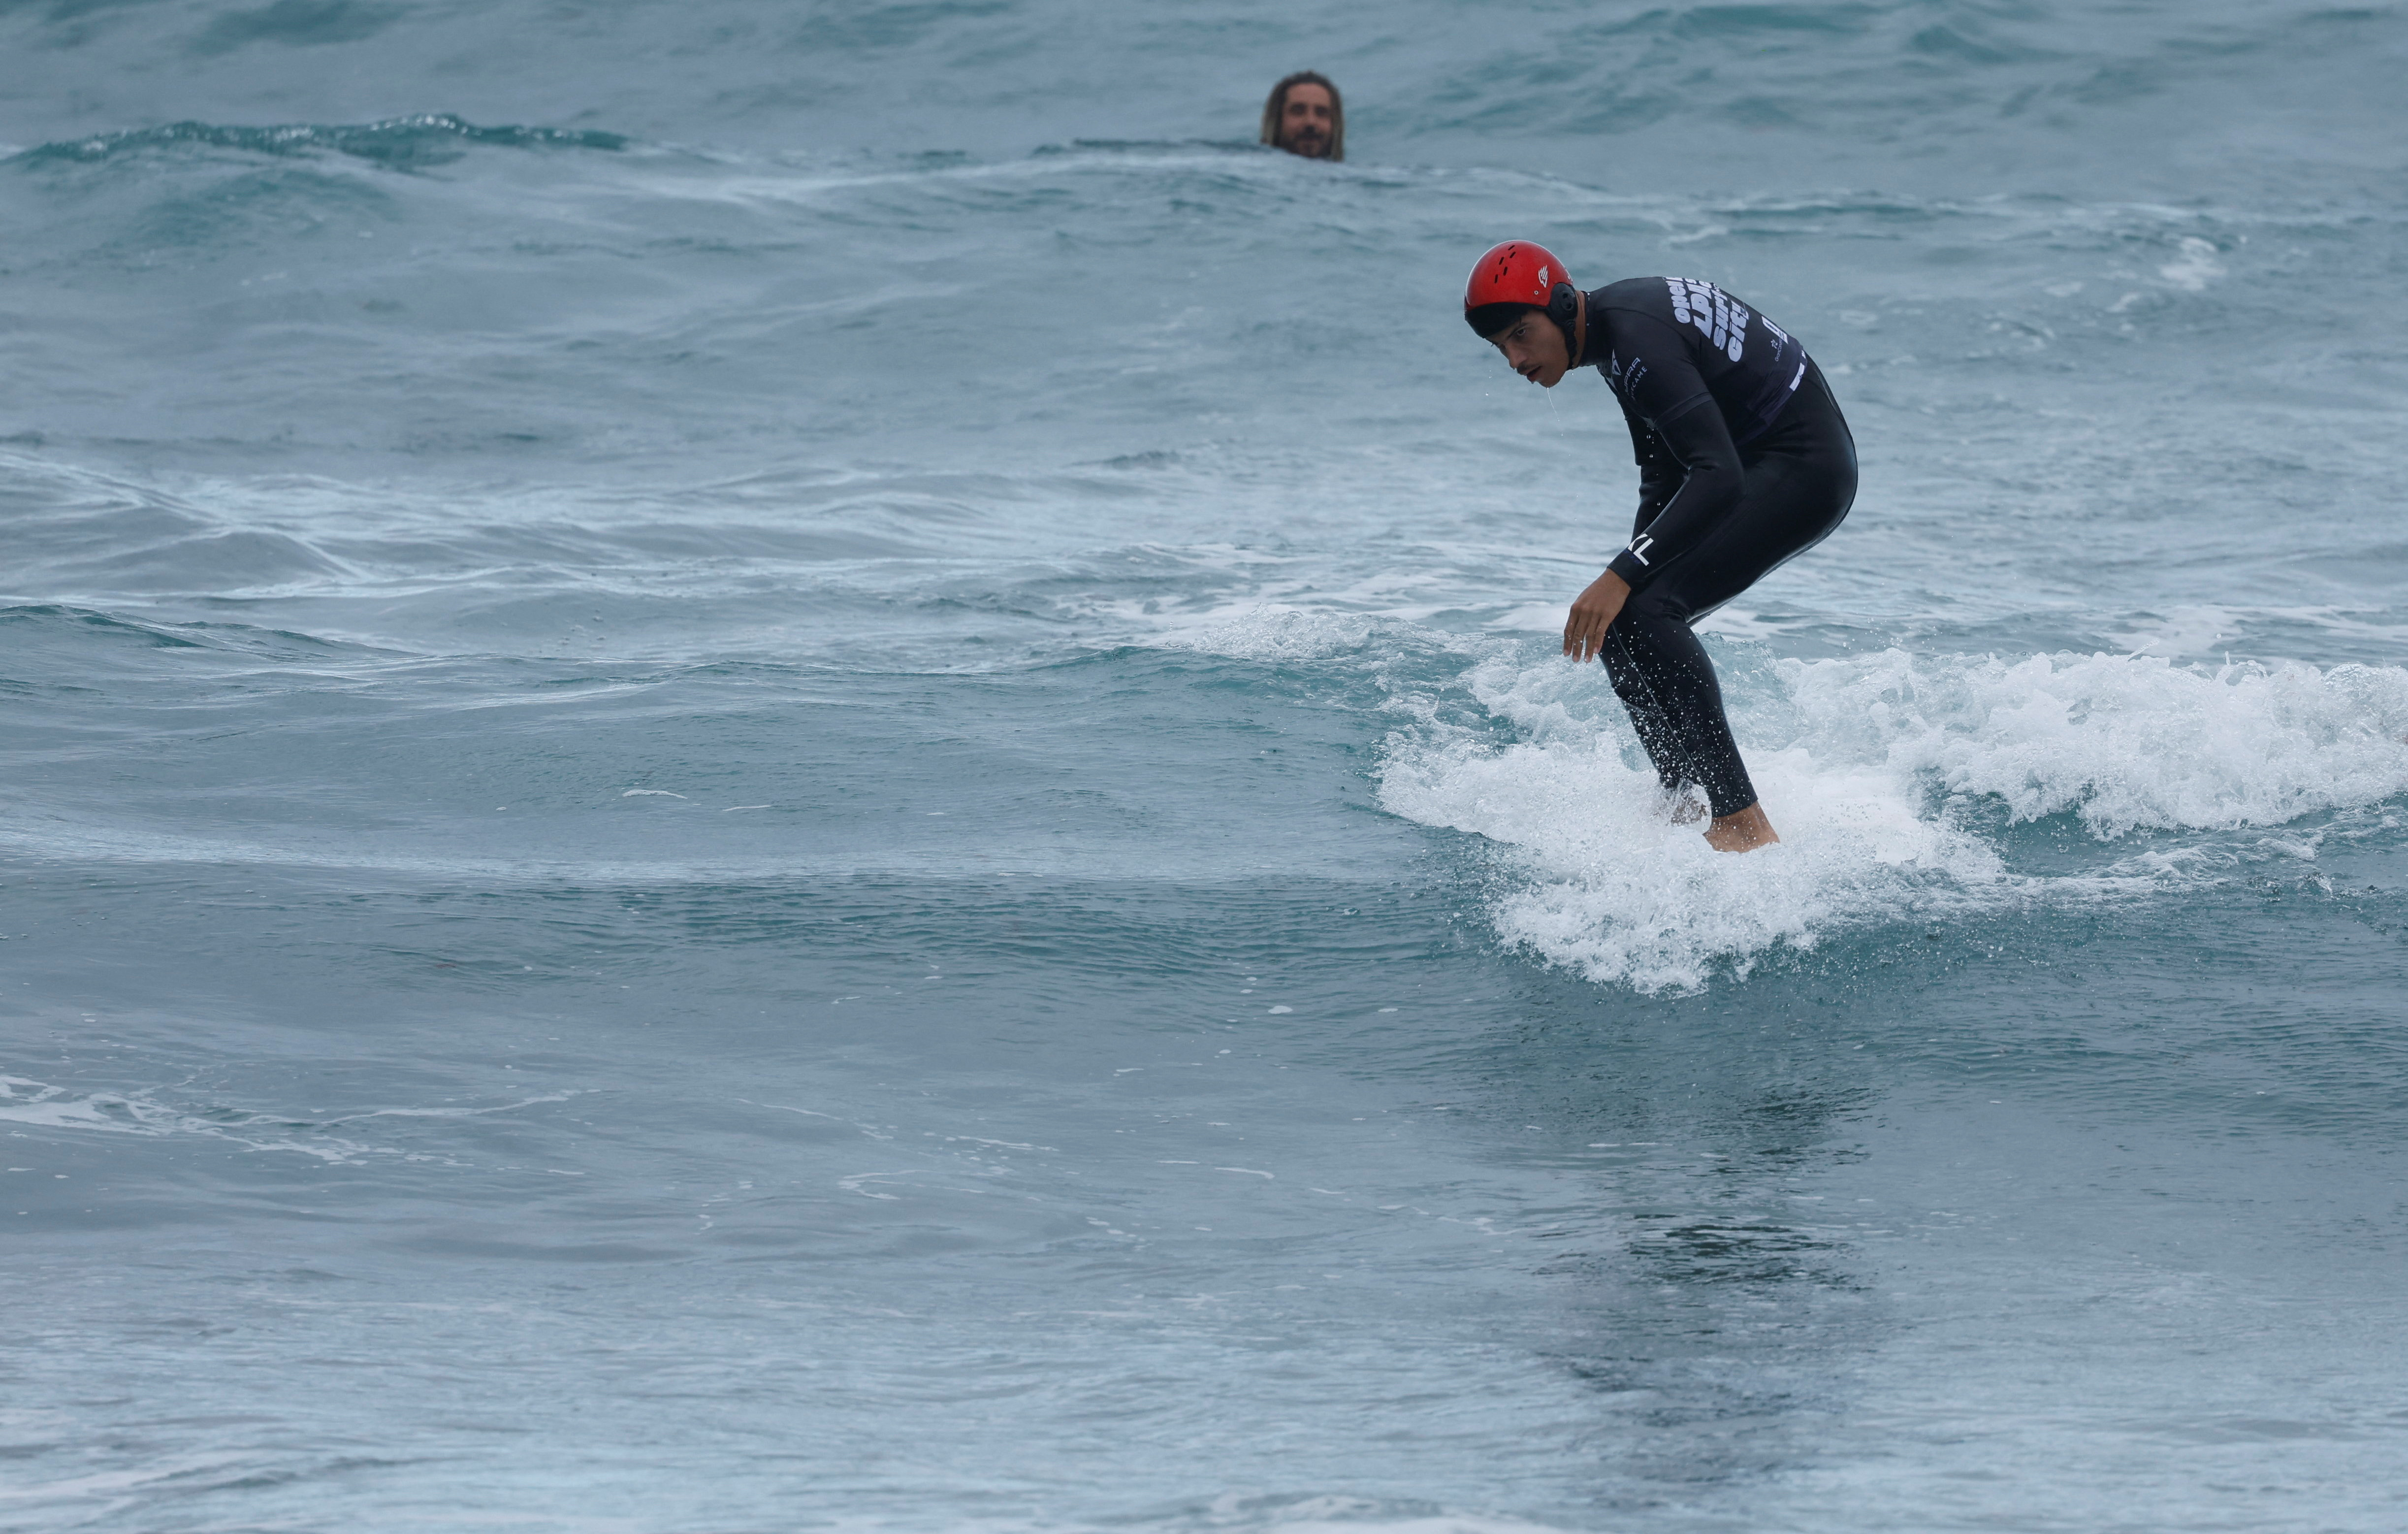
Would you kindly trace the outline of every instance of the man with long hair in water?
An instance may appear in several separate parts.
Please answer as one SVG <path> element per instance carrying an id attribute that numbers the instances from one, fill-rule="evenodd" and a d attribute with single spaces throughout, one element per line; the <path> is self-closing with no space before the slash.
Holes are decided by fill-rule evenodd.
<path id="1" fill-rule="evenodd" d="M 1742 852 L 1777 841 L 1736 747 L 1713 667 L 1692 626 L 1777 566 L 1825 538 L 1850 510 L 1858 479 L 1852 434 L 1818 368 L 1793 336 L 1710 283 L 1691 279 L 1633 278 L 1585 293 L 1573 284 L 1558 257 L 1532 241 L 1510 241 L 1489 250 L 1474 266 L 1464 298 L 1465 320 L 1526 380 L 1551 389 L 1572 368 L 1595 366 L 1612 388 L 1627 420 L 1640 472 L 1640 501 L 1631 540 L 1570 606 L 1562 652 L 1579 661 L 1598 654 L 1629 713 L 1676 820 L 1695 816 L 1690 787 L 1703 792 L 1712 819 L 1704 837 L 1716 850 Z"/>
<path id="2" fill-rule="evenodd" d="M 1335 84 L 1318 72 L 1308 70 L 1287 75 L 1273 87 L 1263 111 L 1260 142 L 1304 157 L 1343 161 L 1344 117 L 1341 98 Z"/>

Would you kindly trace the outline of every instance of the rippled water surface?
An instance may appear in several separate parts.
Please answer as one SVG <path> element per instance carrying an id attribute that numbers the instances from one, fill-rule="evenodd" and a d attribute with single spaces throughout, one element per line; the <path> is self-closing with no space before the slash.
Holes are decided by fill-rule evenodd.
<path id="1" fill-rule="evenodd" d="M 2408 598 L 2400 7 L 1928 3 L 1732 7 L 837 5 L 40 1 L 0 20 L 0 1530 L 1383 1531 L 2393 1530 L 2408 1516 L 2402 966 L 2408 966 Z M 1636 478 L 1612 396 L 1591 377 L 1533 394 L 1455 317 L 1469 258 L 1509 234 L 1544 238 L 1590 283 L 1657 271 L 1717 280 L 1798 334 L 1829 375 L 1863 450 L 1864 490 L 1842 531 L 1707 624 L 1781 847 L 1727 859 L 1654 816 L 1652 779 L 1603 677 L 1551 654 L 1565 604 L 1626 537 Z M 1312 64 L 1347 91 L 1349 163 L 1301 163 L 1248 142 L 1269 79 Z"/>

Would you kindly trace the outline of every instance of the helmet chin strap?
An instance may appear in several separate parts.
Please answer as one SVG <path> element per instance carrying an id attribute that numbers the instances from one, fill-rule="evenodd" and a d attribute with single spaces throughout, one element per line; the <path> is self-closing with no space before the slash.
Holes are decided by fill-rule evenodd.
<path id="1" fill-rule="evenodd" d="M 1585 295 L 1584 292 L 1578 295 L 1573 331 L 1567 337 L 1571 357 L 1567 371 L 1580 367 L 1585 352 L 1586 330 L 1587 326 Z"/>

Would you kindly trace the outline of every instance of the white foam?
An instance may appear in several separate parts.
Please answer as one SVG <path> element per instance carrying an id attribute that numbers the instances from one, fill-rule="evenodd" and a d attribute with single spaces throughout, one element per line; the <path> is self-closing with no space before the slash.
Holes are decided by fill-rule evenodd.
<path id="1" fill-rule="evenodd" d="M 1213 1499 L 1198 1521 L 1204 1528 L 1257 1530 L 1264 1534 L 1554 1534 L 1556 1526 L 1540 1525 L 1511 1516 L 1418 1508 L 1408 1511 L 1346 1494 L 1310 1496 L 1286 1500 L 1227 1494 Z"/>
<path id="2" fill-rule="evenodd" d="M 1486 626 L 1493 631 L 1543 634 L 1559 634 L 1566 625 L 1567 605 L 1561 602 L 1548 601 L 1517 606 L 1488 621 Z"/>
<path id="3" fill-rule="evenodd" d="M 2219 252 L 2214 243 L 2197 237 L 2184 237 L 2179 240 L 2177 259 L 2159 266 L 2159 276 L 2172 285 L 2191 292 L 2202 292 L 2212 280 L 2225 275 L 2225 268 L 2216 258 Z"/>
<path id="4" fill-rule="evenodd" d="M 1173 630 L 1155 641 L 1164 648 L 1186 650 L 1243 660 L 1289 661 L 1322 658 L 1360 649 L 1369 638 L 1375 619 L 1355 612 L 1305 609 L 1268 602 L 1214 613 L 1185 628 Z"/>
<path id="5" fill-rule="evenodd" d="M 2127 897 L 2215 873 L 2231 858 L 2153 846 L 2076 876 L 2021 876 L 1971 825 L 1985 803 L 2015 822 L 2071 812 L 2103 841 L 2144 826 L 2199 831 L 2280 825 L 2316 811 L 2373 804 L 2408 789 L 2408 675 L 2397 668 L 2235 666 L 2188 669 L 2154 656 L 1921 657 L 1891 652 L 1727 671 L 1736 727 L 1783 844 L 1740 858 L 1712 853 L 1692 824 L 1672 824 L 1626 719 L 1598 669 L 1493 657 L 1463 678 L 1492 728 L 1447 723 L 1432 699 L 1411 700 L 1418 723 L 1392 736 L 1380 781 L 1383 806 L 1412 821 L 1475 833 L 1510 851 L 1489 910 L 1500 937 L 1596 981 L 1653 992 L 1698 990 L 1720 969 L 1743 975 L 1770 951 L 1807 949 L 1842 926 L 1951 915 L 2024 902 Z M 2315 838 L 2287 837 L 2272 851 L 2312 860 Z"/>
<path id="6" fill-rule="evenodd" d="M 2372 804 L 2408 790 L 2408 670 L 2387 667 L 2229 664 L 2207 669 L 2144 655 L 2040 655 L 2018 660 L 1913 657 L 1893 650 L 1869 658 L 1781 664 L 1807 739 L 1826 757 L 1876 762 L 1899 777 L 1928 772 L 1953 794 L 1995 796 L 2020 821 L 2073 811 L 2095 835 L 2109 839 L 2142 827 L 2212 829 L 2279 825 L 2317 811 Z"/>
<path id="7" fill-rule="evenodd" d="M 2241 609 L 2207 605 L 2176 607 L 2165 613 L 2130 621 L 2111 637 L 2123 642 L 2131 652 L 2172 658 L 2207 654 L 2241 628 Z"/>
<path id="8" fill-rule="evenodd" d="M 1779 810 L 1786 843 L 1741 859 L 1713 853 L 1693 824 L 1676 825 L 1665 816 L 1652 770 L 1639 765 L 1634 738 L 1596 669 L 1546 666 L 1526 672 L 1495 662 L 1475 670 L 1472 690 L 1490 710 L 1512 720 L 1528 738 L 1498 750 L 1471 730 L 1431 724 L 1393 739 L 1380 791 L 1384 807 L 1415 821 L 1475 833 L 1514 850 L 1519 877 L 1507 877 L 1490 901 L 1498 935 L 1601 982 L 1626 983 L 1645 992 L 1697 990 L 1720 962 L 1744 972 L 1758 955 L 1782 945 L 1809 949 L 1835 923 L 1949 903 L 2004 878 L 1998 856 L 1976 838 L 1918 812 L 1917 795 L 1883 769 L 1862 766 L 1826 767 L 1801 748 L 1750 753 L 1760 791 Z"/>
<path id="9" fill-rule="evenodd" d="M 130 1102 L 113 1097 L 84 1098 L 68 1097 L 64 1090 L 22 1078 L 0 1075 L 0 1121 L 47 1128 L 72 1127 L 118 1132 L 152 1133 Z"/>
<path id="10" fill-rule="evenodd" d="M 0 1074 L 0 1122 L 45 1129 L 63 1129 L 150 1137 L 191 1135 L 233 1142 L 249 1151 L 296 1154 L 330 1163 L 348 1164 L 371 1156 L 393 1156 L 414 1161 L 445 1159 L 393 1147 L 369 1145 L 326 1133 L 330 1126 L 385 1117 L 470 1117 L 512 1111 L 538 1104 L 566 1100 L 575 1091 L 543 1095 L 482 1108 L 373 1110 L 305 1123 L 257 1112 L 222 1108 L 195 1112 L 162 1104 L 142 1094 L 75 1096 L 64 1088 L 24 1078 Z"/>

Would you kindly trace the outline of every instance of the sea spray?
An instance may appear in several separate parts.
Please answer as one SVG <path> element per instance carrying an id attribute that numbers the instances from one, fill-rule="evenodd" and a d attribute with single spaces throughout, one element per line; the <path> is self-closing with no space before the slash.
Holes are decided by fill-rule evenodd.
<path id="1" fill-rule="evenodd" d="M 1390 737 L 1379 781 L 1382 805 L 1416 823 L 1474 833 L 1508 851 L 1488 910 L 1499 938 L 1596 980 L 1648 993 L 1698 990 L 1718 970 L 1742 977 L 1771 949 L 1807 949 L 1840 928 L 1931 919 L 2014 905 L 2175 894 L 2220 861 L 2158 854 L 2071 874 L 2025 872 L 1995 839 L 1997 825 L 2068 814 L 2102 840 L 2151 827 L 2197 833 L 2278 826 L 2320 811 L 2366 807 L 2408 791 L 2408 669 L 2358 667 L 2182 667 L 2148 656 L 1917 657 L 1895 649 L 1856 658 L 1782 662 L 1769 671 L 1777 695 L 1734 699 L 1753 777 L 1784 843 L 1746 857 L 1713 853 L 1692 824 L 1675 824 L 1627 720 L 1597 668 L 1492 657 L 1462 679 L 1488 724 L 1444 723 L 1435 713 Z M 1775 722 L 1787 732 L 1768 739 L 1746 725 Z"/>

